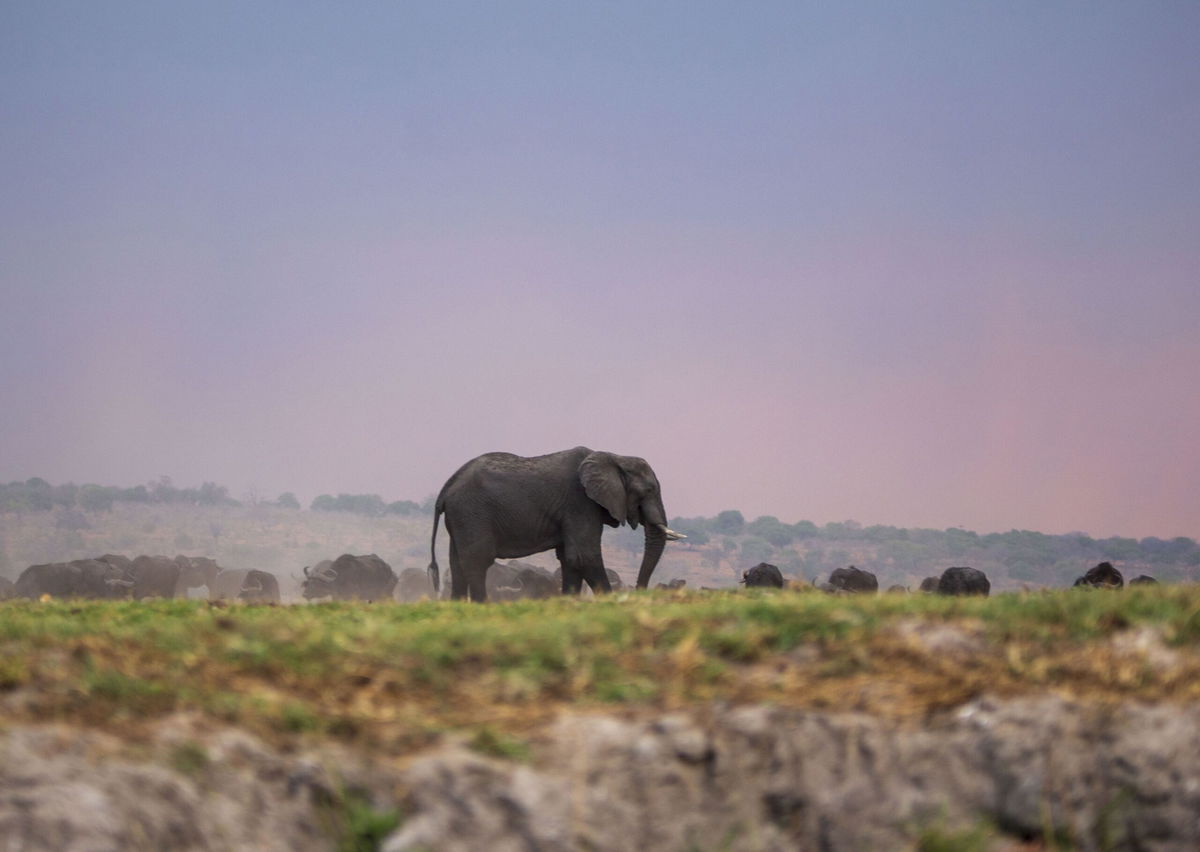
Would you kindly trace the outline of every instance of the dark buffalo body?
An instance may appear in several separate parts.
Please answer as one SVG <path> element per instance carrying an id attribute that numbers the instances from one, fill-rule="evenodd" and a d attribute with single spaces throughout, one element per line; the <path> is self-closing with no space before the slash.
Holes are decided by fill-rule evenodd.
<path id="1" fill-rule="evenodd" d="M 850 593 L 874 593 L 878 591 L 878 580 L 873 573 L 851 566 L 836 569 L 831 573 L 829 581 L 822 587 L 827 591 Z"/>
<path id="2" fill-rule="evenodd" d="M 957 566 L 947 568 L 940 577 L 936 590 L 938 594 L 955 596 L 976 595 L 987 597 L 990 592 L 990 582 L 982 571 L 969 567 L 961 567 Z"/>
<path id="3" fill-rule="evenodd" d="M 744 571 L 742 581 L 748 587 L 783 588 L 784 582 L 782 574 L 778 567 L 769 563 L 762 562 Z"/>
<path id="4" fill-rule="evenodd" d="M 277 578 L 270 573 L 253 569 L 226 569 L 218 573 L 210 590 L 210 596 L 215 599 L 226 600 L 236 600 L 255 603 L 278 603 L 281 599 Z"/>
<path id="5" fill-rule="evenodd" d="M 1077 587 L 1087 587 L 1113 589 L 1123 588 L 1124 582 L 1122 574 L 1109 562 L 1102 562 L 1090 569 L 1081 577 L 1077 579 L 1073 585 Z"/>
<path id="6" fill-rule="evenodd" d="M 85 598 L 106 599 L 126 597 L 134 581 L 123 569 L 104 560 L 85 559 L 64 563 L 52 563 L 33 565 L 25 569 L 18 578 L 13 588 L 14 596 L 35 599 L 45 594 L 57 598 Z"/>
<path id="7" fill-rule="evenodd" d="M 434 590 L 432 582 L 426 570 L 410 567 L 402 570 L 399 576 L 395 596 L 400 602 L 416 602 L 424 599 L 433 600 L 437 598 L 437 594 Z"/>
<path id="8" fill-rule="evenodd" d="M 134 581 L 132 592 L 134 599 L 140 599 L 151 597 L 174 598 L 181 580 L 181 565 L 174 559 L 163 556 L 151 556 L 141 555 L 132 560 L 131 568 Z"/>
<path id="9" fill-rule="evenodd" d="M 557 576 L 549 571 L 534 565 L 514 560 L 508 563 L 498 562 L 489 567 L 485 581 L 488 598 L 496 601 L 547 598 L 561 593 L 561 572 Z"/>
<path id="10" fill-rule="evenodd" d="M 344 554 L 327 566 L 319 566 L 315 569 L 305 568 L 305 579 L 302 585 L 303 596 L 307 599 L 330 597 L 336 600 L 386 600 L 391 598 L 398 579 L 390 566 L 375 554 L 357 556 Z"/>

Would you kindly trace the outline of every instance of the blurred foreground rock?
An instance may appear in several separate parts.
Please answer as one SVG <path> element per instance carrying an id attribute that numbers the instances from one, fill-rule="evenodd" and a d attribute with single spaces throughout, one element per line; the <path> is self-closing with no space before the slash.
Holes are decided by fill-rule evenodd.
<path id="1" fill-rule="evenodd" d="M 567 715 L 537 738 L 529 764 L 485 757 L 461 746 L 444 746 L 404 763 L 332 746 L 306 752 L 281 752 L 235 729 L 210 729 L 187 717 L 163 721 L 137 742 L 61 726 L 12 727 L 0 732 L 0 848 L 7 850 L 275 849 L 335 849 L 345 821 L 339 803 L 352 789 L 381 811 L 398 809 L 407 819 L 382 845 L 389 852 L 412 850 L 840 850 L 912 848 L 925 830 L 951 831 L 992 825 L 999 850 L 1054 832 L 1060 848 L 1189 851 L 1200 847 L 1200 708 L 1192 706 L 1088 706 L 1046 697 L 1006 701 L 980 700 L 918 727 L 864 716 L 752 707 L 716 709 L 702 719 L 678 714 L 633 722 L 606 716 Z"/>
<path id="2" fill-rule="evenodd" d="M 344 764 L 332 753 L 301 756 L 279 754 L 254 737 L 233 729 L 207 731 L 184 716 L 160 724 L 151 738 L 134 743 L 102 733 L 60 725 L 0 730 L 0 849 L 7 851 L 103 852 L 125 850 L 319 850 L 335 848 L 340 825 L 339 799 L 349 790 L 373 789 L 395 801 L 397 774 L 376 771 L 362 758 Z"/>
<path id="3" fill-rule="evenodd" d="M 1049 698 L 1001 703 L 981 700 L 923 728 L 907 728 L 869 717 L 801 712 L 756 707 L 723 711 L 703 725 L 681 716 L 636 724 L 603 717 L 570 717 L 559 722 L 535 768 L 510 765 L 461 751 L 431 755 L 414 764 L 408 774 L 408 822 L 383 847 L 388 852 L 423 849 L 568 850 L 850 850 L 911 848 L 926 828 L 971 830 L 982 824 L 997 826 L 996 848 L 1012 848 L 1013 841 L 1039 838 L 1048 827 L 1078 849 L 1194 850 L 1200 847 L 1200 711 L 1166 707 L 1085 708 Z"/>

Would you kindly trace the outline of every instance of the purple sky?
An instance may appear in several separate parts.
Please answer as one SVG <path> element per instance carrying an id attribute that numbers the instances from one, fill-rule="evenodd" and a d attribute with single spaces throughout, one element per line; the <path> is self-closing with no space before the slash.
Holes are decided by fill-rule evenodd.
<path id="1" fill-rule="evenodd" d="M 0 478 L 132 485 L 169 474 L 179 486 L 217 480 L 234 494 L 376 492 L 388 499 L 424 499 L 464 460 L 490 449 L 536 455 L 581 444 L 646 457 L 657 469 L 671 515 L 712 515 L 727 508 L 797 520 L 1166 537 L 1200 532 L 1200 3 L 967 3 L 438 3 L 3 3 L 0 22 Z"/>

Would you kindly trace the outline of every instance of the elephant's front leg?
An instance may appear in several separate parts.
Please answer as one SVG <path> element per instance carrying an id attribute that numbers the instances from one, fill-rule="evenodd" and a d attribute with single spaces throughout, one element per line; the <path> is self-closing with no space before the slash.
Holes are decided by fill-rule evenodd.
<path id="1" fill-rule="evenodd" d="M 604 569 L 598 534 L 593 543 L 589 541 L 580 546 L 573 546 L 570 542 L 563 547 L 563 563 L 564 593 L 568 593 L 567 588 L 568 566 L 573 580 L 572 594 L 578 594 L 581 588 L 582 581 L 586 581 L 593 592 L 611 592 L 611 585 Z"/>
<path id="2" fill-rule="evenodd" d="M 607 593 L 613 591 L 603 564 L 601 554 L 596 554 L 595 559 L 588 561 L 583 576 L 594 593 Z"/>

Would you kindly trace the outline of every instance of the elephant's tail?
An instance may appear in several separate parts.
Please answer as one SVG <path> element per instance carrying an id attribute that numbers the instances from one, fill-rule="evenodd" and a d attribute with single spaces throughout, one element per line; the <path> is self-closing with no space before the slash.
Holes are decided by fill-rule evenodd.
<path id="1" fill-rule="evenodd" d="M 431 561 L 428 567 L 428 575 L 433 587 L 435 593 L 440 592 L 440 572 L 436 557 L 436 542 L 439 522 L 444 506 L 439 495 L 439 498 L 435 505 L 435 511 L 431 541 Z"/>

